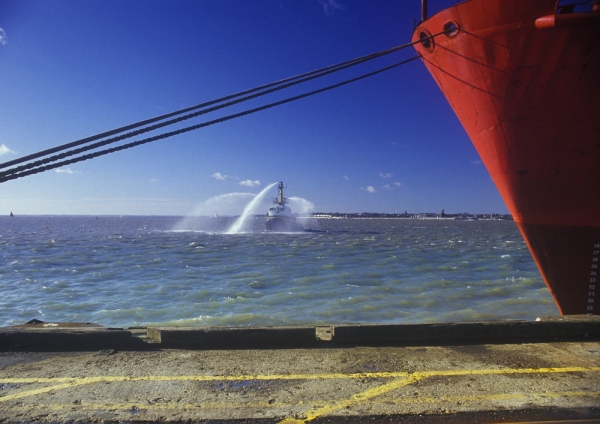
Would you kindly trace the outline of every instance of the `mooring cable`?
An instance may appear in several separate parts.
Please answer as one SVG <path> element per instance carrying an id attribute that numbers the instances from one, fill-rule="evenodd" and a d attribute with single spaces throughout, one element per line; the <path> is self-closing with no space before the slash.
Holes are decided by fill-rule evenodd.
<path id="1" fill-rule="evenodd" d="M 230 95 L 133 124 L 49 149 L 11 161 L 0 164 L 0 168 L 9 166 L 86 143 L 125 131 L 187 112 L 222 102 L 251 93 L 256 93 L 247 96 L 170 120 L 89 145 L 4 171 L 0 173 L 0 183 L 67 165 L 162 139 L 260 111 L 316 94 L 362 79 L 396 67 L 409 62 L 419 57 L 418 55 L 409 59 L 381 69 L 330 86 L 259 107 L 174 131 L 162 134 L 113 148 L 77 157 L 73 159 L 56 162 L 67 157 L 72 156 L 151 131 L 204 114 L 211 112 L 271 93 L 360 64 L 365 62 L 406 48 L 424 41 L 421 39 L 416 41 L 357 58 L 334 65 L 329 66 Z M 426 37 L 432 39 L 446 32 L 442 32 Z"/>
<path id="2" fill-rule="evenodd" d="M 378 53 L 366 56 L 328 67 L 323 70 L 312 71 L 303 75 L 311 74 L 298 80 L 299 76 L 292 77 L 295 81 L 273 87 L 245 97 L 243 97 L 186 115 L 157 124 L 143 128 L 108 139 L 100 141 L 90 145 L 55 155 L 0 172 L 0 178 L 2 178 L 33 168 L 91 150 L 148 132 L 189 119 L 253 99 L 268 94 L 314 79 L 321 77 L 372 59 L 406 47 L 404 46 L 399 46 Z M 218 101 L 212 101 L 207 103 L 213 104 Z M 254 88 L 245 92 L 255 91 Z M 79 144 L 83 144 L 80 142 L 73 142 Z"/>
<path id="3" fill-rule="evenodd" d="M 128 133 L 129 135 L 111 139 L 115 142 L 128 138 L 188 119 L 192 118 L 200 114 L 209 112 L 258 97 L 341 70 L 366 62 L 408 47 L 413 44 L 409 44 L 395 47 L 371 54 L 294 76 L 229 95 L 142 121 L 58 146 L 0 164 L 0 169 L 15 165 L 98 140 L 117 134 L 147 125 L 195 110 L 203 108 L 252 93 L 260 93 L 245 97 L 235 102 L 230 102 L 216 108 L 212 108 L 204 112 L 191 114 L 134 132 Z M 44 160 L 44 162 L 17 168 L 0 173 L 0 177 L 6 175 L 53 161 L 54 160 Z M 60 155 L 58 159 L 65 157 Z M 98 147 L 93 147 L 88 150 Z"/>
<path id="4" fill-rule="evenodd" d="M 15 174 L 13 174 L 0 178 L 0 183 L 57 168 L 67 165 L 91 159 L 100 156 L 134 147 L 151 142 L 167 138 L 219 123 L 251 114 L 267 109 L 317 94 L 363 79 L 408 63 L 420 57 L 415 56 L 408 59 L 366 74 L 325 87 L 265 105 L 230 115 L 210 121 L 140 140 L 116 147 L 80 156 L 63 161 L 39 167 Z"/>

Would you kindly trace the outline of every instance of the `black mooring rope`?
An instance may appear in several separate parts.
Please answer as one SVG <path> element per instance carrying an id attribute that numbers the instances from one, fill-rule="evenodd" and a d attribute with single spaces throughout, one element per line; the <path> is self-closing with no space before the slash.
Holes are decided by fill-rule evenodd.
<path id="1" fill-rule="evenodd" d="M 419 55 L 378 70 L 335 84 L 303 94 L 210 121 L 133 142 L 120 146 L 96 152 L 57 162 L 62 159 L 129 138 L 204 114 L 208 113 L 293 86 L 391 53 L 424 41 L 422 40 L 413 42 L 347 61 L 264 85 L 200 104 L 129 125 L 49 149 L 11 161 L 0 164 L 0 169 L 60 151 L 85 144 L 106 137 L 156 122 L 194 110 L 217 104 L 218 105 L 160 123 L 133 131 L 92 144 L 7 170 L 0 173 L 0 183 L 57 168 L 70 164 L 87 160 L 100 156 L 170 137 L 281 105 L 342 86 L 394 68 L 417 59 Z M 441 32 L 427 38 L 434 38 L 445 32 Z M 246 96 L 240 97 L 251 93 L 256 93 Z"/>
<path id="2" fill-rule="evenodd" d="M 278 83 L 268 84 L 264 86 L 272 86 L 275 84 L 282 84 L 271 88 L 267 89 L 254 94 L 224 103 L 183 116 L 108 139 L 80 148 L 49 157 L 1 172 L 0 173 L 0 182 L 5 181 L 2 179 L 14 174 L 24 175 L 22 171 L 33 168 L 91 150 L 129 138 L 208 113 L 231 106 L 305 82 L 314 79 L 324 76 L 390 53 L 406 47 L 404 45 L 335 65 L 315 71 L 303 74 L 306 77 L 296 76 L 285 80 L 296 80 L 285 84 Z M 90 139 L 82 139 L 44 152 L 55 151 L 90 142 Z M 217 103 L 225 98 L 220 99 L 204 103 L 205 106 L 211 104 Z M 244 91 L 247 93 L 255 91 L 259 88 Z M 228 98 L 239 96 L 239 93 L 231 96 L 225 96 Z M 41 152 L 30 156 L 41 156 Z M 171 113 L 170 115 L 181 113 L 181 111 Z M 90 138 L 98 139 L 98 135 Z M 138 124 L 134 124 L 128 127 L 131 127 Z M 194 108 L 201 107 L 196 105 Z"/>
<path id="3" fill-rule="evenodd" d="M 407 45 L 402 45 L 333 65 L 301 74 L 240 92 L 166 114 L 95 135 L 78 140 L 33 154 L 9 161 L 0 164 L 0 169 L 15 165 L 78 146 L 136 128 L 166 119 L 175 116 L 249 94 L 264 90 L 258 94 L 246 97 L 235 102 L 231 102 L 199 113 L 191 114 L 150 127 L 130 133 L 126 136 L 122 136 L 112 139 L 115 142 L 138 135 L 206 113 L 267 94 L 341 70 L 381 57 L 407 47 Z M 18 168 L 0 173 L 0 176 L 16 172 L 32 167 L 28 165 L 23 168 Z M 49 162 L 46 161 L 32 165 L 36 166 Z M 57 159 L 64 158 L 64 156 L 58 156 Z"/>
<path id="4" fill-rule="evenodd" d="M 184 113 L 234 98 L 243 95 L 247 94 L 300 78 L 345 64 L 350 63 L 372 56 L 378 57 L 379 54 L 386 54 L 392 52 L 387 50 L 378 53 L 347 61 L 340 64 L 333 65 L 323 68 L 267 84 L 206 102 L 166 114 L 162 115 L 102 133 L 48 149 L 13 160 L 2 163 L 0 163 L 0 169 L 30 160 L 83 144 L 146 125 Z"/>
<path id="5" fill-rule="evenodd" d="M 52 164 L 36 168 L 30 170 L 0 178 L 0 183 L 14 179 L 42 172 L 63 166 L 87 160 L 100 156 L 134 147 L 151 142 L 163 139 L 205 127 L 254 113 L 277 106 L 330 90 L 371 76 L 397 67 L 417 59 L 419 56 L 414 57 L 378 70 L 332 85 L 313 91 L 258 107 L 210 121 L 144 139 L 133 142 L 120 146 L 80 156 L 75 158 Z"/>

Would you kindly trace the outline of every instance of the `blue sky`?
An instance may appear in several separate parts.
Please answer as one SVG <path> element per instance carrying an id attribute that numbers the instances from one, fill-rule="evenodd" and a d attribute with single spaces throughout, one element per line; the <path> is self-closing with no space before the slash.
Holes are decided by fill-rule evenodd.
<path id="1" fill-rule="evenodd" d="M 69 0 L 53 1 L 1 0 L 0 11 L 0 163 L 138 121 L 409 42 L 415 21 L 420 17 L 420 0 L 201 0 L 197 1 Z M 288 187 L 285 195 L 307 199 L 318 212 L 420 212 L 445 210 L 450 213 L 508 213 L 506 208 L 469 139 L 422 63 L 415 61 L 399 68 L 302 100 L 164 140 L 0 184 L 0 214 L 90 214 L 187 215 L 211 199 L 231 193 L 258 193 L 273 182 L 283 180 Z M 416 55 L 411 48 L 270 97 L 192 120 L 194 124 L 341 81 Z M 454 0 L 430 0 L 430 13 L 454 4 Z"/>

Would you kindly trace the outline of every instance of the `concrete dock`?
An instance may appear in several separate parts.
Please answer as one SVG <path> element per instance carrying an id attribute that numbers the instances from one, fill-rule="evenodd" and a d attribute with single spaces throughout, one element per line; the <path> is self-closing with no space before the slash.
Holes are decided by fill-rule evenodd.
<path id="1" fill-rule="evenodd" d="M 88 323 L 48 323 L 33 321 L 24 325 L 0 328 L 0 423 L 43 422 L 238 422 L 242 423 L 413 422 L 455 423 L 474 422 L 600 422 L 600 318 L 580 316 L 522 321 L 482 323 L 387 325 L 359 325 L 253 328 L 147 328 L 111 329 Z"/>

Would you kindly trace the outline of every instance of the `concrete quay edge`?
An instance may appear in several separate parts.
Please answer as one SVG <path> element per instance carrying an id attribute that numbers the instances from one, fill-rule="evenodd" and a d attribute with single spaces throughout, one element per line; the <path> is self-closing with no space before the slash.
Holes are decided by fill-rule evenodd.
<path id="1" fill-rule="evenodd" d="M 315 325 L 309 326 L 247 327 L 142 327 L 126 329 L 96 326 L 83 328 L 77 323 L 63 323 L 59 324 L 41 323 L 0 328 L 0 351 L 10 351 L 14 350 L 83 351 L 107 349 L 132 350 L 157 349 L 234 349 L 257 348 L 293 348 L 394 345 L 413 345 L 486 344 L 600 340 L 600 316 L 571 316 L 567 317 L 544 317 L 534 321 L 522 321 L 516 320 L 489 322 L 441 323 L 384 325 L 376 324 Z"/>
<path id="2" fill-rule="evenodd" d="M 132 347 L 136 344 L 131 331 L 122 329 L 90 328 L 30 329 L 5 327 L 0 329 L 0 351 L 17 350 L 73 351 L 78 350 L 84 351 L 111 348 Z"/>

